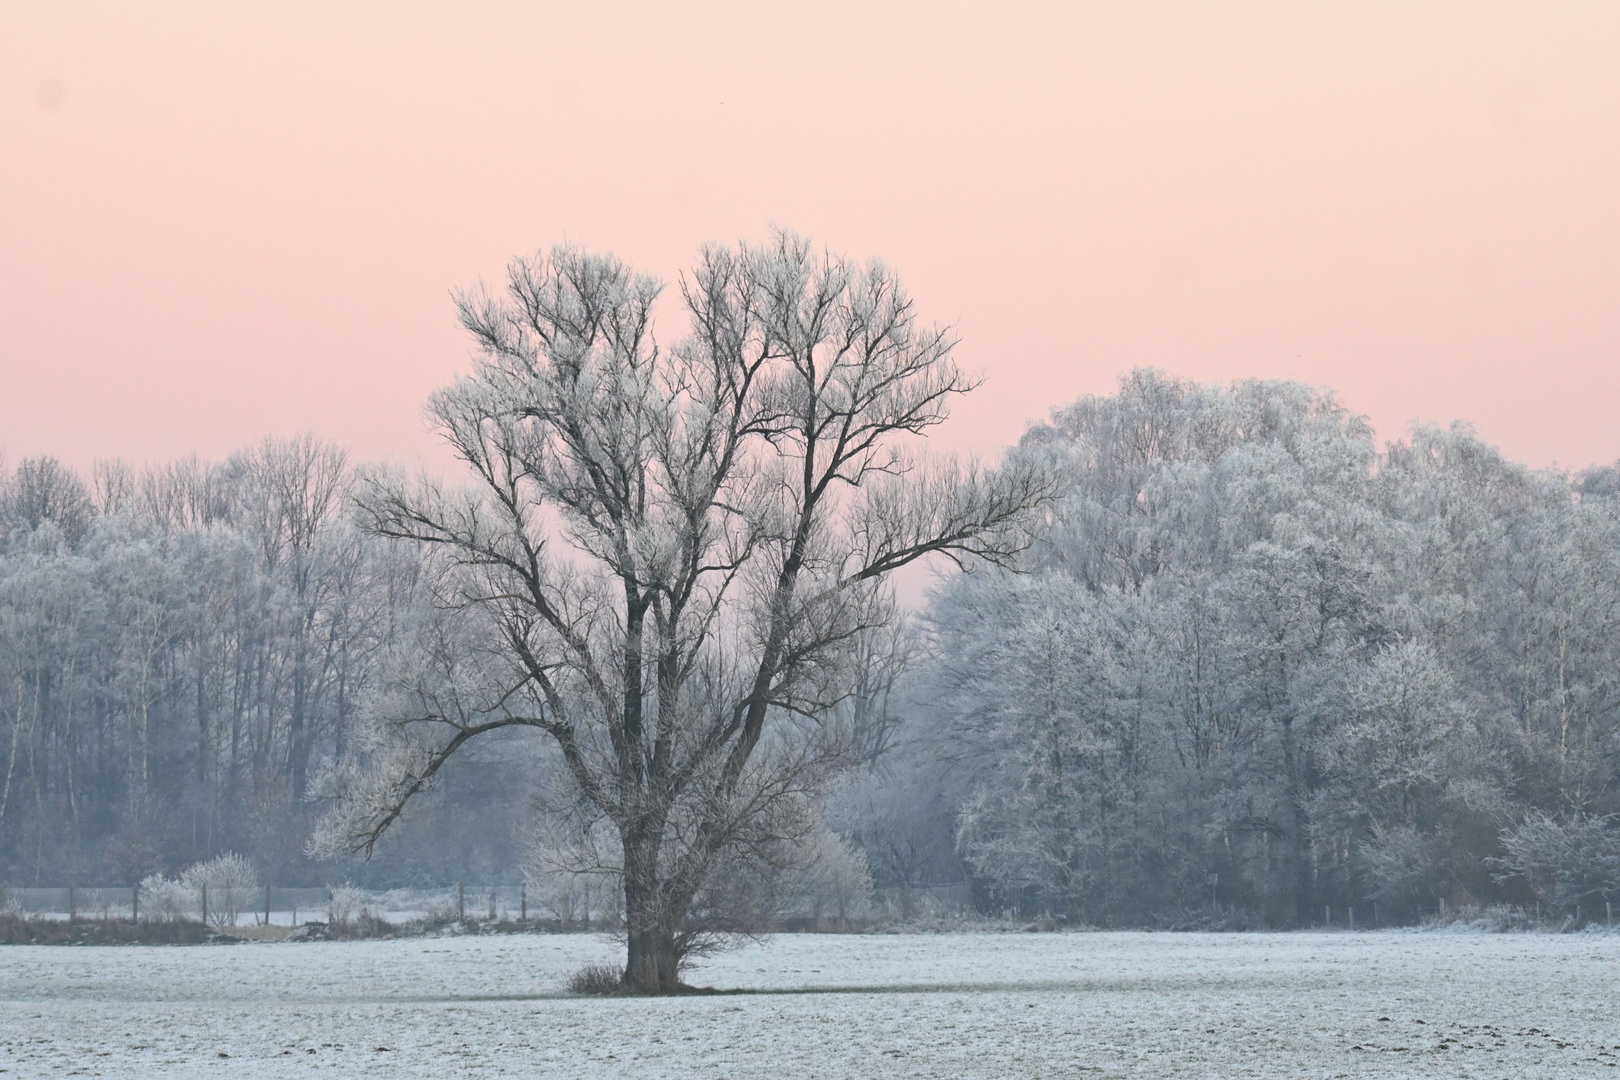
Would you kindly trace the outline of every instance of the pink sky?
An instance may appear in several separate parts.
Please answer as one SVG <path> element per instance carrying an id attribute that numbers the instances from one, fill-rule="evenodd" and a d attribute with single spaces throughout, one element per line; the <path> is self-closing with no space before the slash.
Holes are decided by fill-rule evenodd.
<path id="1" fill-rule="evenodd" d="M 962 360 L 988 378 L 940 435 L 948 446 L 993 453 L 1056 404 L 1109 389 L 1120 371 L 1144 363 L 1203 380 L 1276 375 L 1330 386 L 1392 438 L 1411 420 L 1469 419 L 1514 458 L 1576 467 L 1620 454 L 1620 6 L 1612 3 L 757 4 L 128 4 L 14 0 L 0 7 L 0 445 L 7 461 L 49 452 L 83 468 L 99 457 L 219 456 L 261 435 L 311 430 L 359 454 L 442 461 L 420 419 L 423 397 L 468 364 L 447 293 L 500 273 L 508 257 L 570 239 L 672 277 L 706 239 L 760 238 L 776 222 L 854 255 L 879 255 L 897 268 L 927 317 L 959 326 Z"/>

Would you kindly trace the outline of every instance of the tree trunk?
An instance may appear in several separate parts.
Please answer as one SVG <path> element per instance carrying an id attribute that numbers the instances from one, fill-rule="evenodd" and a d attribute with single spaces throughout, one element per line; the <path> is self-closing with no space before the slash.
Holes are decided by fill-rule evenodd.
<path id="1" fill-rule="evenodd" d="M 628 953 L 624 981 L 626 986 L 642 993 L 673 993 L 681 988 L 673 930 L 654 926 L 643 930 L 631 929 L 628 935 Z"/>
<path id="2" fill-rule="evenodd" d="M 680 986 L 674 930 L 680 913 L 671 913 L 664 904 L 658 879 L 657 842 L 638 831 L 624 839 L 623 888 L 628 950 L 623 982 L 625 986 L 638 992 L 653 994 L 675 992 Z"/>
<path id="3" fill-rule="evenodd" d="M 656 882 L 638 879 L 648 875 L 626 873 L 624 886 L 628 950 L 623 982 L 626 987 L 642 993 L 657 994 L 674 992 L 681 987 L 673 923 L 667 913 L 659 910 Z"/>

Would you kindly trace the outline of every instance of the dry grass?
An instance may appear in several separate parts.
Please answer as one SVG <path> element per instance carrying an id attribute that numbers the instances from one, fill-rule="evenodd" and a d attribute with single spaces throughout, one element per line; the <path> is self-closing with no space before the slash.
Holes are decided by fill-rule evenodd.
<path id="1" fill-rule="evenodd" d="M 612 965 L 600 964 L 590 964 L 579 969 L 570 976 L 567 982 L 568 992 L 585 995 L 611 995 L 623 993 L 622 970 Z"/>
<path id="2" fill-rule="evenodd" d="M 132 923 L 125 919 L 51 919 L 6 912 L 0 914 L 0 944 L 50 944 L 73 945 L 138 944 L 200 944 L 227 940 L 210 928 L 191 920 L 157 920 Z"/>
<path id="3" fill-rule="evenodd" d="M 220 931 L 223 936 L 256 942 L 278 942 L 286 940 L 295 932 L 292 926 L 265 925 L 261 926 L 246 926 L 228 927 Z"/>

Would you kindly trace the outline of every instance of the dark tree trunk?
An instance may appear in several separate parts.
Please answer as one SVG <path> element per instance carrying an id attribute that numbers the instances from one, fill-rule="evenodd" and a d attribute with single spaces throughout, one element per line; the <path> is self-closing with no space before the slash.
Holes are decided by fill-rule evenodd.
<path id="1" fill-rule="evenodd" d="M 623 981 L 627 988 L 643 993 L 657 994 L 674 992 L 681 987 L 673 922 L 666 913 L 658 910 L 656 883 L 632 879 L 643 876 L 628 873 L 628 861 L 625 883 L 626 919 L 628 945 L 627 960 Z"/>
<path id="2" fill-rule="evenodd" d="M 624 981 L 626 986 L 643 993 L 673 993 L 682 987 L 678 973 L 678 960 L 673 932 L 654 927 L 646 930 L 632 930 L 628 936 L 628 955 Z"/>

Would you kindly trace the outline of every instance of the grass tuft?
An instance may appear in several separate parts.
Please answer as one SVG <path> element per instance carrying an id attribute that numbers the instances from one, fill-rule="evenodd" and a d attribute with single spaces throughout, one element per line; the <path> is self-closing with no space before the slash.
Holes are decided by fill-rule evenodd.
<path id="1" fill-rule="evenodd" d="M 571 993 L 587 995 L 609 995 L 623 992 L 623 970 L 611 965 L 601 964 L 590 964 L 573 973 L 568 979 L 567 988 Z"/>

